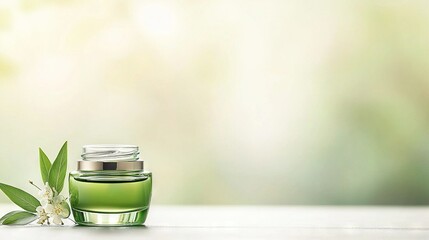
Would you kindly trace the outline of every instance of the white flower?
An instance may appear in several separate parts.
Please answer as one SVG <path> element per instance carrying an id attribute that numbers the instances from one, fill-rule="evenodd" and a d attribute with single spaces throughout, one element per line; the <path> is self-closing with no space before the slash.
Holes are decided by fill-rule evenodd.
<path id="1" fill-rule="evenodd" d="M 41 206 L 37 207 L 36 211 L 39 218 L 38 223 L 43 224 L 46 220 L 48 224 L 51 219 L 54 224 L 63 225 L 62 219 L 67 218 L 70 214 L 70 208 L 66 200 L 63 196 L 59 195 L 55 188 L 51 188 L 47 182 L 39 192 Z"/>
<path id="2" fill-rule="evenodd" d="M 53 191 L 47 182 L 46 182 L 44 186 L 39 192 L 39 194 L 42 206 L 45 206 L 52 201 L 53 195 L 54 195 Z"/>
<path id="3" fill-rule="evenodd" d="M 42 206 L 38 206 L 36 209 L 37 213 L 37 215 L 39 218 L 38 222 L 37 223 L 39 224 L 43 224 L 47 219 L 48 221 L 48 215 L 45 210 Z M 49 224 L 49 221 L 48 222 Z"/>
<path id="4" fill-rule="evenodd" d="M 50 203 L 46 205 L 45 209 L 50 218 L 52 218 L 53 223 L 57 224 L 58 225 L 63 225 L 63 223 L 61 219 L 66 218 L 70 215 L 70 209 L 68 205 L 63 196 L 59 195 L 54 197 L 53 196 L 52 204 Z"/>

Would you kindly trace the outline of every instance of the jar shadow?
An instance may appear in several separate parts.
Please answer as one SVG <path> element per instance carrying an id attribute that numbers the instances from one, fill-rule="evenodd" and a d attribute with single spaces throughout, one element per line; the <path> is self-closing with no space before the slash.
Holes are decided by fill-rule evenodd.
<path id="1" fill-rule="evenodd" d="M 78 234 L 83 234 L 88 236 L 95 235 L 93 236 L 98 236 L 113 237 L 113 238 L 121 236 L 121 237 L 128 236 L 135 236 L 135 234 L 140 234 L 149 232 L 150 228 L 144 225 L 128 226 L 87 226 L 77 225 L 72 227 L 71 226 L 71 230 L 76 230 L 80 233 Z"/>

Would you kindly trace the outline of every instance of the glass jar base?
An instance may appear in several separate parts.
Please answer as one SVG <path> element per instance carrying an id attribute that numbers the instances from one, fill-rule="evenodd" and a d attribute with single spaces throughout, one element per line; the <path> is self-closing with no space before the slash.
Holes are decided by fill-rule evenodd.
<path id="1" fill-rule="evenodd" d="M 148 209 L 131 212 L 121 213 L 101 213 L 84 211 L 76 209 L 73 209 L 73 215 L 75 220 L 79 225 L 92 226 L 129 226 L 142 225 L 145 221 L 148 213 Z"/>

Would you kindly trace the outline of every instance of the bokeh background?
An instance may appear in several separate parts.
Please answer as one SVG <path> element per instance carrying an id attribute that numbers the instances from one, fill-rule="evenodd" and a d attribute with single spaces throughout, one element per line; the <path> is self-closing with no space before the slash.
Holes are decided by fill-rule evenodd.
<path id="1" fill-rule="evenodd" d="M 414 205 L 429 204 L 429 2 L 415 0 L 391 1 L 355 0 L 344 1 L 258 0 L 181 1 L 39 0 L 1 0 L 0 5 L 0 181 L 35 192 L 26 180 L 31 179 L 39 183 L 38 147 L 42 147 L 53 160 L 63 142 L 69 140 L 69 170 L 74 170 L 83 144 L 122 143 L 139 145 L 148 167 L 154 174 L 154 204 L 383 204 Z M 6 198 L 1 193 L 0 201 L 7 202 Z"/>

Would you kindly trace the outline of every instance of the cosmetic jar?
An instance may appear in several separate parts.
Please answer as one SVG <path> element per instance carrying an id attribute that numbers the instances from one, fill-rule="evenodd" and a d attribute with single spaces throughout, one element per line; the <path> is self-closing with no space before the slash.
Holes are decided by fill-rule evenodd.
<path id="1" fill-rule="evenodd" d="M 69 183 L 70 203 L 75 221 L 80 225 L 95 226 L 115 226 L 140 225 L 144 223 L 147 217 L 151 198 L 152 188 L 152 174 L 144 170 L 144 161 L 139 159 L 140 152 L 138 146 L 132 145 L 88 145 L 83 146 L 82 159 L 77 161 L 77 171 L 70 172 L 69 179 Z"/>

